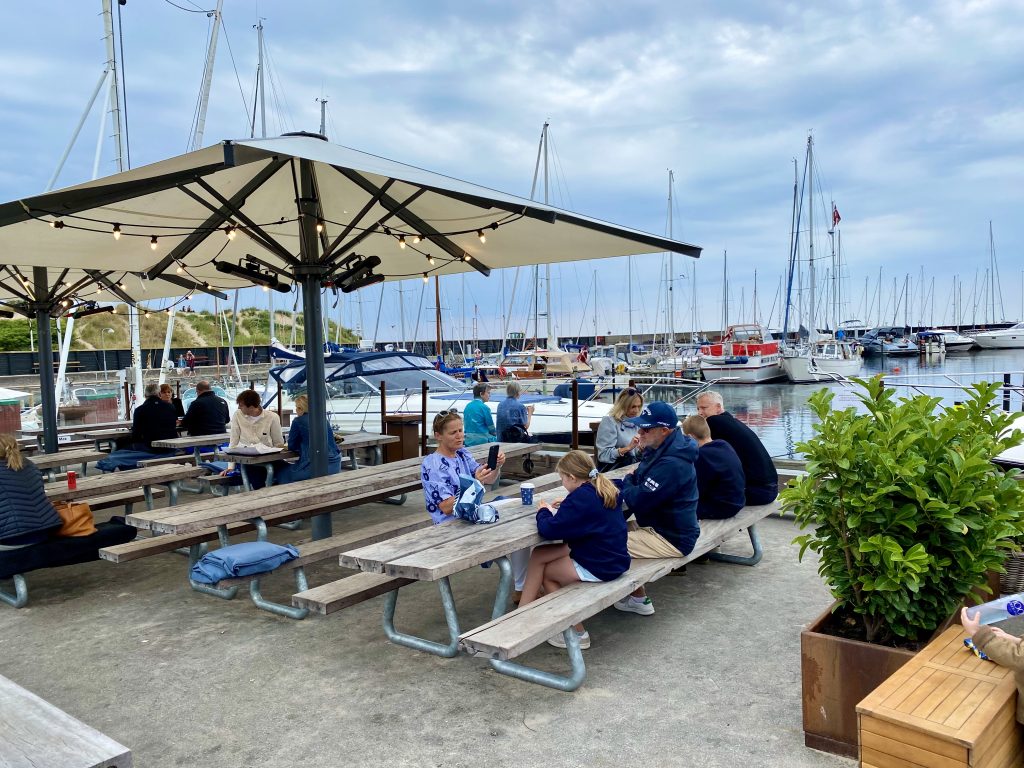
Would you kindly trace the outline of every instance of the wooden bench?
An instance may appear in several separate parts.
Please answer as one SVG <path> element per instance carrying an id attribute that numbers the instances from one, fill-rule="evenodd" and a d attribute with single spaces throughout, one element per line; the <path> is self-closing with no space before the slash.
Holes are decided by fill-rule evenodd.
<path id="1" fill-rule="evenodd" d="M 0 762 L 3 766 L 45 768 L 131 768 L 132 757 L 129 749 L 8 679 L 0 675 L 0 709 L 4 714 L 4 727 L 0 729 Z"/>
<path id="2" fill-rule="evenodd" d="M 412 579 L 373 573 L 357 573 L 338 580 L 292 595 L 292 603 L 295 607 L 307 609 L 321 615 L 326 615 L 389 592 L 411 583 Z M 535 486 L 535 493 L 541 493 L 559 487 L 562 480 L 556 472 L 531 479 Z M 377 542 L 367 541 L 360 544 L 353 544 L 338 551 L 366 546 Z M 376 541 L 382 541 L 400 535 L 396 533 L 392 536 L 383 537 Z M 420 528 L 428 528 L 430 521 L 424 520 Z"/>
<path id="3" fill-rule="evenodd" d="M 140 488 L 128 490 L 88 499 L 88 503 L 92 511 L 111 509 L 120 506 L 124 506 L 126 515 L 131 513 L 134 504 L 147 501 L 145 494 Z M 151 488 L 151 497 L 155 499 L 167 496 L 168 490 L 161 487 Z"/>
<path id="4" fill-rule="evenodd" d="M 629 570 L 614 581 L 594 583 L 575 583 L 518 608 L 460 636 L 458 645 L 469 654 L 488 657 L 493 667 L 502 674 L 565 691 L 577 690 L 585 678 L 586 670 L 578 640 L 572 626 L 610 606 L 639 588 L 708 553 L 715 559 L 738 564 L 754 565 L 761 560 L 762 550 L 756 531 L 756 522 L 779 510 L 778 501 L 767 505 L 746 507 L 730 519 L 701 521 L 701 534 L 692 552 L 681 558 L 641 560 L 634 559 Z M 510 661 L 560 632 L 564 635 L 572 669 L 570 676 L 558 675 Z M 755 552 L 751 556 L 721 555 L 711 552 L 738 530 L 746 528 Z"/>

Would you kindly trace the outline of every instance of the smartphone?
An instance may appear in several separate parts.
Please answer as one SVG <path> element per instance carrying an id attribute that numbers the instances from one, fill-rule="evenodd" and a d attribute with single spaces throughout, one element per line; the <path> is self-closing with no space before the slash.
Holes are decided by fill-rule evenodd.
<path id="1" fill-rule="evenodd" d="M 493 470 L 497 467 L 498 457 L 500 446 L 499 444 L 494 444 L 490 446 L 486 464 L 487 470 Z"/>

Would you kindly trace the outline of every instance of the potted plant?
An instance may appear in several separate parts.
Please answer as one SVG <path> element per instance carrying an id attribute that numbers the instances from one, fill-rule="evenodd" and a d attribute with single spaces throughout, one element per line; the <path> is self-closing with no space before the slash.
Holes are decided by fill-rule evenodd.
<path id="1" fill-rule="evenodd" d="M 972 591 L 991 592 L 986 585 L 989 572 L 1002 570 L 1002 560 L 1024 530 L 1024 488 L 1017 479 L 1018 470 L 1003 471 L 990 461 L 1001 452 L 1024 442 L 1024 433 L 1009 428 L 1014 416 L 997 409 L 993 399 L 999 384 L 983 383 L 968 387 L 965 403 L 939 410 L 940 399 L 923 395 L 896 399 L 879 376 L 869 380 L 854 379 L 863 409 L 833 410 L 833 391 L 821 389 L 808 402 L 818 420 L 813 437 L 797 446 L 807 461 L 807 475 L 780 493 L 782 508 L 793 513 L 801 530 L 811 530 L 796 538 L 801 559 L 809 549 L 819 555 L 819 570 L 835 599 L 833 606 L 801 634 L 805 741 L 807 746 L 856 757 L 857 750 L 856 704 L 903 664 L 943 625 Z"/>

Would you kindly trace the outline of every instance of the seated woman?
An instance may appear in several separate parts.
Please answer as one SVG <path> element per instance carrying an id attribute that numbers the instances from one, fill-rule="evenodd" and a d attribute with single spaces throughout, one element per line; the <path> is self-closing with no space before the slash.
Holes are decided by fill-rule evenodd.
<path id="1" fill-rule="evenodd" d="M 265 445 L 269 447 L 284 447 L 285 445 L 279 418 L 275 412 L 263 408 L 259 394 L 253 390 L 244 390 L 236 398 L 237 409 L 230 420 L 228 453 L 241 446 Z M 247 465 L 245 472 L 253 489 L 265 487 L 267 472 L 266 467 L 259 465 Z M 274 462 L 275 473 L 284 466 L 284 462 Z M 220 474 L 227 475 L 234 469 L 232 463 Z"/>
<path id="2" fill-rule="evenodd" d="M 10 434 L 0 434 L 0 515 L 0 579 L 39 568 L 86 562 L 98 559 L 98 548 L 128 542 L 135 538 L 136 528 L 122 524 L 123 520 L 99 524 L 95 533 L 87 536 L 69 537 L 56 536 L 63 522 L 46 495 L 42 475 L 32 462 L 22 457 L 16 438 Z"/>
<path id="3" fill-rule="evenodd" d="M 467 405 L 464 411 L 465 437 L 465 445 L 470 446 L 488 443 L 496 442 L 496 432 L 491 412 L 486 404 L 489 400 L 490 394 L 490 386 L 485 383 L 478 383 L 473 388 L 474 399 Z"/>
<path id="4" fill-rule="evenodd" d="M 276 474 L 276 482 L 280 484 L 312 478 L 311 453 L 311 439 L 307 395 L 303 394 L 295 398 L 293 402 L 296 418 L 292 421 L 287 442 L 289 450 L 299 453 L 299 460 L 293 463 L 285 462 Z M 335 440 L 329 422 L 327 422 L 325 448 L 328 466 L 328 475 L 340 472 L 341 453 Z"/>
<path id="5" fill-rule="evenodd" d="M 541 504 L 536 515 L 538 533 L 547 540 L 561 540 L 565 543 L 541 545 L 535 548 L 530 559 L 521 605 L 525 605 L 537 599 L 542 589 L 548 594 L 572 583 L 610 581 L 619 577 L 629 568 L 631 560 L 627 547 L 627 527 L 618 490 L 613 482 L 599 473 L 589 455 L 582 451 L 572 450 L 560 459 L 556 467 L 568 495 L 559 502 Z M 581 624 L 574 627 L 582 649 L 590 647 L 590 637 Z M 547 641 L 557 647 L 565 647 L 564 636 L 560 634 Z"/>
<path id="6" fill-rule="evenodd" d="M 598 466 L 603 472 L 637 463 L 639 459 L 639 446 L 638 427 L 627 420 L 639 415 L 643 407 L 643 397 L 636 388 L 628 387 L 620 393 L 608 415 L 602 418 L 595 438 Z"/>
<path id="7" fill-rule="evenodd" d="M 522 393 L 521 385 L 515 381 L 509 381 L 506 387 L 506 398 L 498 404 L 496 430 L 499 441 L 514 442 L 538 442 L 528 432 L 534 409 L 533 404 L 525 406 L 518 400 Z"/>

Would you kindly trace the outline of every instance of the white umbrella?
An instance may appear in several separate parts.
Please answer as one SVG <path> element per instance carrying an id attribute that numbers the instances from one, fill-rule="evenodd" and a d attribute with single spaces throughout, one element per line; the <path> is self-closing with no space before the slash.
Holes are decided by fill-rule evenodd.
<path id="1" fill-rule="evenodd" d="M 21 399 L 29 396 L 29 393 L 11 389 L 2 387 L 0 387 L 0 401 Z"/>

